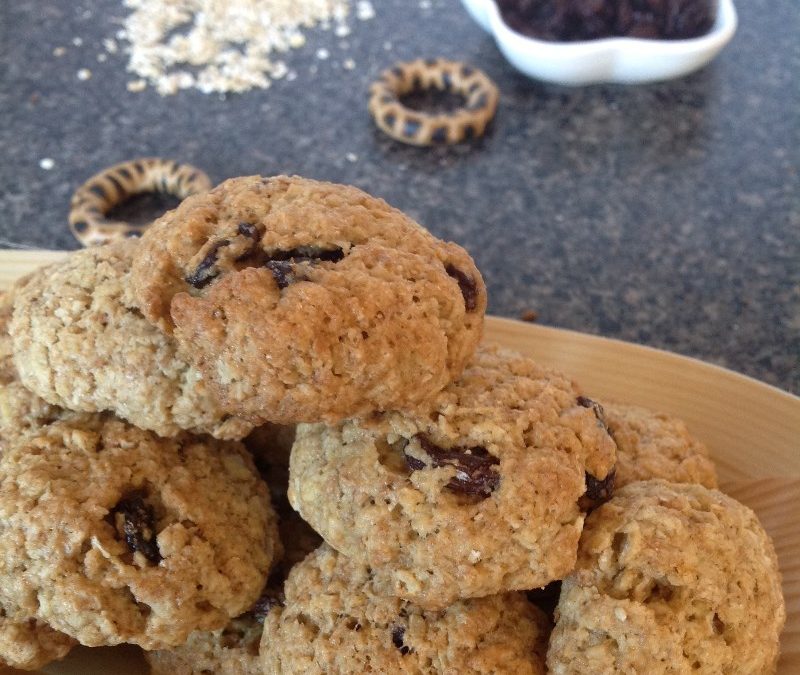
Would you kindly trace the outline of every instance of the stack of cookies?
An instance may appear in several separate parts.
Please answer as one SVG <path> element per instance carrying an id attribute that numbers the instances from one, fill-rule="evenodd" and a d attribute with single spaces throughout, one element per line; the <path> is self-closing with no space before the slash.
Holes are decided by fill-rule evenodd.
<path id="1" fill-rule="evenodd" d="M 86 250 L 20 281 L 0 305 L 0 659 L 15 668 L 34 669 L 65 656 L 73 646 L 140 645 L 154 674 L 411 673 L 774 673 L 785 614 L 774 548 L 751 511 L 716 490 L 716 472 L 704 446 L 690 436 L 681 422 L 637 407 L 590 400 L 571 379 L 517 353 L 481 343 L 487 292 L 477 267 L 462 247 L 440 241 L 402 213 L 356 189 L 297 177 L 231 179 L 209 192 L 189 198 L 134 240 Z"/>

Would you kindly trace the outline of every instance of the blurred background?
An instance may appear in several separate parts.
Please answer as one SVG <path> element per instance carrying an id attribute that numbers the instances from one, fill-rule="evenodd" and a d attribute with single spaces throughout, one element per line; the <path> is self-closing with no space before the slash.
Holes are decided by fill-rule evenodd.
<path id="1" fill-rule="evenodd" d="M 380 0 L 339 3 L 350 10 L 321 26 L 300 29 L 291 49 L 275 58 L 270 86 L 239 93 L 204 93 L 193 85 L 164 96 L 144 77 L 128 71 L 130 40 L 124 21 L 145 1 L 24 0 L 0 3 L 0 247 L 77 248 L 66 224 L 70 195 L 87 177 L 114 163 L 143 156 L 160 156 L 197 165 L 216 182 L 235 175 L 290 173 L 356 185 L 404 210 L 440 237 L 457 241 L 471 252 L 487 281 L 491 313 L 648 344 L 718 363 L 797 393 L 800 389 L 800 62 L 800 2 L 760 0 L 739 1 L 739 29 L 731 44 L 708 67 L 688 77 L 660 84 L 571 88 L 534 82 L 515 72 L 457 0 Z M 368 84 L 395 61 L 438 56 L 461 60 L 485 70 L 502 92 L 497 116 L 484 138 L 452 147 L 418 148 L 397 144 L 377 130 L 367 112 Z"/>

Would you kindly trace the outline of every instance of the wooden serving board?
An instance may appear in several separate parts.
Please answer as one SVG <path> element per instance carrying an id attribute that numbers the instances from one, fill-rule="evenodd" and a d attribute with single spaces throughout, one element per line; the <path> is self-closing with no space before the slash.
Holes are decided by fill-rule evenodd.
<path id="1" fill-rule="evenodd" d="M 754 509 L 775 542 L 781 566 L 788 617 L 782 640 L 782 654 L 778 672 L 782 675 L 800 674 L 800 398 L 755 380 L 711 364 L 654 349 L 610 339 L 489 316 L 486 326 L 486 339 L 511 347 L 570 374 L 590 396 L 638 404 L 678 416 L 686 421 L 692 433 L 707 443 L 717 464 L 722 489 Z M 49 666 L 43 671 L 55 675 L 99 675 L 103 674 L 136 675 L 147 672 L 140 653 L 132 646 L 109 649 L 77 649 L 63 662 Z M 40 265 L 59 260 L 65 253 L 48 251 L 0 251 L 0 290 Z"/>

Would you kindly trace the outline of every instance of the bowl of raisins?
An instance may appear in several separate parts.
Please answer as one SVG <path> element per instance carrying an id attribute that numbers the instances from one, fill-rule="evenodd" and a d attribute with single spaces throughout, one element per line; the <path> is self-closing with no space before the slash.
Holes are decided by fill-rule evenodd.
<path id="1" fill-rule="evenodd" d="M 493 36 L 501 52 L 516 69 L 533 78 L 566 85 L 581 85 L 605 82 L 633 84 L 668 80 L 691 73 L 710 62 L 733 37 L 738 19 L 732 0 L 461 0 L 472 17 Z"/>

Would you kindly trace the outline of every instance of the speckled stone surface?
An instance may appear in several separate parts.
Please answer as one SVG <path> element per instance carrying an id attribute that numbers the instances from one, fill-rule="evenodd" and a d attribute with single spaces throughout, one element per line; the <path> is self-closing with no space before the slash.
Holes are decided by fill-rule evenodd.
<path id="1" fill-rule="evenodd" d="M 121 0 L 71 2 L 26 0 L 0 4 L 0 246 L 76 247 L 66 225 L 68 197 L 85 178 L 105 166 L 141 155 L 162 155 L 197 164 L 217 180 L 239 174 L 286 172 L 356 184 L 408 212 L 438 235 L 458 241 L 473 253 L 490 287 L 490 312 L 513 317 L 533 308 L 543 323 L 649 344 L 721 364 L 792 391 L 800 392 L 800 86 L 799 3 L 764 0 L 739 1 L 740 27 L 733 41 L 708 68 L 681 80 L 651 86 L 600 86 L 572 89 L 534 83 L 515 73 L 456 0 L 374 0 L 377 17 L 370 21 L 352 20 L 353 33 L 342 40 L 331 32 L 309 31 L 307 46 L 286 56 L 298 79 L 276 82 L 271 89 L 222 98 L 189 91 L 161 99 L 152 88 L 138 94 L 127 91 L 126 55 L 117 53 L 98 63 L 103 38 L 113 37 L 125 12 Z M 367 84 L 389 63 L 422 55 L 462 59 L 483 68 L 501 87 L 500 110 L 488 136 L 470 145 L 428 150 L 397 145 L 374 128 L 366 111 Z M 78 69 L 91 68 L 91 80 L 78 81 Z M 39 167 L 43 157 L 55 160 L 51 171 Z M 327 61 L 315 57 L 322 46 L 331 52 Z M 354 70 L 342 67 L 347 57 L 356 61 Z M 67 49 L 62 57 L 52 55 L 59 45 Z"/>

